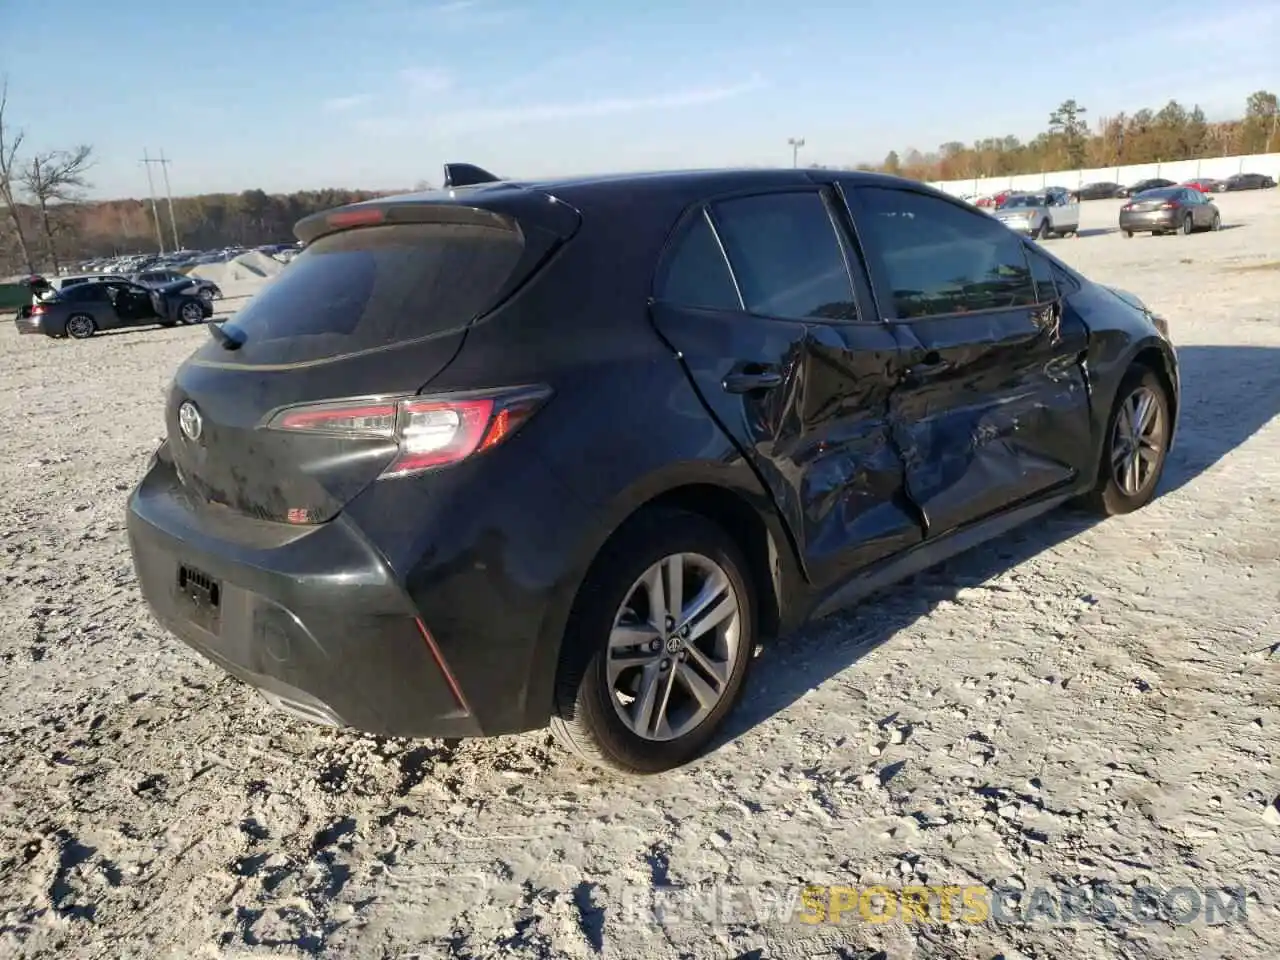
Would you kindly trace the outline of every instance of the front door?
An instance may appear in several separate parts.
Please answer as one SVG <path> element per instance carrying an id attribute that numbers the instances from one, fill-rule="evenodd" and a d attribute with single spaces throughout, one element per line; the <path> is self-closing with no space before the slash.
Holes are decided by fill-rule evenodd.
<path id="1" fill-rule="evenodd" d="M 924 533 L 906 493 L 903 467 L 890 436 L 887 402 L 900 373 L 902 349 L 891 326 L 873 318 L 868 282 L 851 265 L 846 227 L 829 191 L 816 184 L 811 188 L 724 199 L 691 212 L 679 227 L 659 269 L 652 315 L 658 331 L 679 354 L 704 404 L 754 467 L 791 529 L 809 581 L 822 590 L 869 563 L 920 541 Z"/>
<path id="2" fill-rule="evenodd" d="M 934 537 L 1050 491 L 1069 486 L 1091 468 L 1089 398 L 1080 362 L 1087 344 L 1087 331 L 1075 313 L 1063 308 L 1050 279 L 1037 285 L 1032 258 L 1042 256 L 996 220 L 953 201 L 906 187 L 857 187 L 850 198 L 858 233 L 867 251 L 879 305 L 887 320 L 909 332 L 910 346 L 905 375 L 890 401 L 892 428 L 905 460 L 908 492 L 923 513 L 928 536 Z"/>

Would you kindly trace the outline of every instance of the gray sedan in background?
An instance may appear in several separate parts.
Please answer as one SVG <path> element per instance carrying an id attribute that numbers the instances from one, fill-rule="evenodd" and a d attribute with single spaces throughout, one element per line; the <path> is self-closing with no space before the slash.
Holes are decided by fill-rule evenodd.
<path id="1" fill-rule="evenodd" d="M 1119 226 L 1126 237 L 1132 237 L 1135 232 L 1148 232 L 1155 236 L 1174 231 L 1189 234 L 1199 230 L 1218 230 L 1222 224 L 1219 208 L 1197 189 L 1180 186 L 1173 186 L 1149 190 L 1135 196 L 1120 209 Z"/>

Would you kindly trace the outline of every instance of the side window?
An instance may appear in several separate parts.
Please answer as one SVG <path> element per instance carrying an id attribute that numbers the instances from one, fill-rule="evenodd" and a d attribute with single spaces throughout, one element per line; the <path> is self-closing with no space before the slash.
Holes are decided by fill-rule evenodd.
<path id="1" fill-rule="evenodd" d="M 732 276 L 718 241 L 703 213 L 691 219 L 681 235 L 669 249 L 659 271 L 656 286 L 657 299 L 680 306 L 739 311 L 742 307 Z"/>
<path id="2" fill-rule="evenodd" d="M 857 224 L 872 257 L 880 260 L 900 319 L 1032 305 L 1036 302 L 1036 290 L 1023 244 L 1015 234 L 989 216 L 931 196 L 893 188 L 867 187 L 858 190 L 862 209 Z"/>
<path id="3" fill-rule="evenodd" d="M 851 320 L 857 317 L 853 286 L 835 224 L 822 195 L 817 192 L 790 192 L 726 200 L 713 206 L 714 218 L 748 312 L 785 319 Z"/>

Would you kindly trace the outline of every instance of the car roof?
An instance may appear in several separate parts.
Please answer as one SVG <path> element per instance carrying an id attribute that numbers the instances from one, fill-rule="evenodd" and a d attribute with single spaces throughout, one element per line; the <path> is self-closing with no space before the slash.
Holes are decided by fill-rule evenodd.
<path id="1" fill-rule="evenodd" d="M 307 244 L 334 229 L 325 223 L 337 210 L 383 209 L 403 205 L 446 205 L 469 206 L 499 212 L 533 212 L 539 194 L 553 197 L 587 217 L 597 210 L 610 214 L 636 215 L 655 229 L 665 230 L 684 208 L 716 196 L 809 186 L 834 179 L 847 186 L 903 186 L 959 203 L 956 199 L 922 182 L 871 172 L 797 168 L 719 169 L 616 173 L 572 177 L 505 180 L 374 198 L 318 213 L 297 222 L 294 233 Z"/>
<path id="2" fill-rule="evenodd" d="M 515 191 L 533 190 L 552 194 L 568 201 L 604 192 L 710 196 L 742 191 L 812 185 L 815 175 L 824 178 L 833 176 L 850 185 L 880 186 L 905 185 L 929 189 L 925 184 L 899 177 L 863 171 L 841 171 L 763 168 L 759 169 L 718 169 L 613 173 L 572 177 L 505 180 L 453 188 L 380 197 L 364 203 L 418 202 L 436 200 L 448 202 L 471 198 L 492 197 Z"/>

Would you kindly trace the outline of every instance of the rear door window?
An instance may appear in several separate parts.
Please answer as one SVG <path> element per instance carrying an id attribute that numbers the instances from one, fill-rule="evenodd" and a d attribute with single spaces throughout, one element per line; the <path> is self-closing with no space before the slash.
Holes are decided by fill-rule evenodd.
<path id="1" fill-rule="evenodd" d="M 109 300 L 107 285 L 100 282 L 76 284 L 64 290 L 63 299 L 79 302 L 105 301 Z"/>
<path id="2" fill-rule="evenodd" d="M 700 211 L 686 225 L 680 235 L 672 245 L 659 269 L 655 290 L 657 299 L 678 306 L 709 309 L 741 311 L 742 305 L 724 254 L 704 212 Z"/>
<path id="3" fill-rule="evenodd" d="M 835 224 L 823 195 L 815 191 L 776 193 L 722 201 L 712 206 L 714 218 L 748 312 L 785 319 L 851 320 L 858 318 L 852 281 Z"/>
<path id="4" fill-rule="evenodd" d="M 372 226 L 346 230 L 317 239 L 228 323 L 244 334 L 244 345 L 227 359 L 236 363 L 273 364 L 315 361 L 375 349 L 461 328 L 491 309 L 522 256 L 523 242 L 516 230 L 458 223 L 429 223 Z"/>

